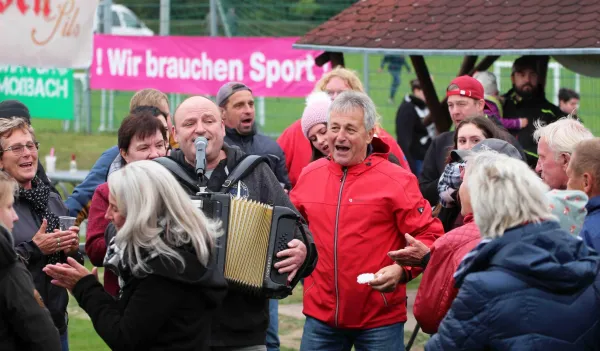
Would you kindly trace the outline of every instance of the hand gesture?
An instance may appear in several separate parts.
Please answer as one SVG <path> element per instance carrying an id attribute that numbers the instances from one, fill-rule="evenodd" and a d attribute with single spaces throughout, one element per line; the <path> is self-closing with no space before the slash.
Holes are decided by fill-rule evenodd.
<path id="1" fill-rule="evenodd" d="M 375 274 L 375 279 L 371 280 L 369 284 L 373 289 L 382 292 L 390 292 L 394 291 L 399 283 L 403 277 L 404 271 L 402 267 L 393 263 L 392 265 L 383 268 L 376 273 Z"/>
<path id="2" fill-rule="evenodd" d="M 57 230 L 53 233 L 46 233 L 47 225 L 47 220 L 44 219 L 37 233 L 33 236 L 32 240 L 35 244 L 42 252 L 45 255 L 49 255 L 64 249 L 75 244 L 78 241 L 77 234 L 70 231 L 59 231 Z"/>
<path id="3" fill-rule="evenodd" d="M 80 237 L 79 236 L 79 227 L 75 226 L 71 226 L 68 231 L 72 232 L 76 234 L 76 240 L 73 241 L 73 243 L 65 247 L 63 251 L 66 255 L 72 255 L 78 252 L 79 250 Z M 60 231 L 56 230 L 55 229 L 55 233 Z"/>
<path id="4" fill-rule="evenodd" d="M 67 257 L 67 263 L 61 263 L 48 265 L 42 269 L 48 275 L 54 279 L 50 282 L 53 284 L 67 289 L 71 291 L 79 280 L 84 277 L 91 274 L 97 278 L 97 270 L 95 267 L 91 272 L 82 265 L 77 262 L 73 257 Z"/>
<path id="5" fill-rule="evenodd" d="M 298 270 L 302 265 L 305 259 L 307 254 L 307 250 L 305 244 L 301 241 L 297 239 L 292 239 L 288 244 L 289 249 L 283 250 L 277 253 L 277 258 L 287 257 L 287 259 L 276 263 L 274 266 L 280 274 L 290 272 L 288 276 L 288 281 L 291 281 L 296 275 Z"/>
<path id="6" fill-rule="evenodd" d="M 405 234 L 407 245 L 404 249 L 388 252 L 388 256 L 395 261 L 398 265 L 419 267 L 423 258 L 430 250 L 426 245 L 419 241 L 415 239 L 409 234 Z"/>

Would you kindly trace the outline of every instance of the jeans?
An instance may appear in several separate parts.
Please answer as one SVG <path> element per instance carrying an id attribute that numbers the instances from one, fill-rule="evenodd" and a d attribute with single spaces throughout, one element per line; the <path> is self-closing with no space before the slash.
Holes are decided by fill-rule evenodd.
<path id="1" fill-rule="evenodd" d="M 414 160 L 415 174 L 418 178 L 421 173 L 423 165 L 423 160 Z"/>
<path id="2" fill-rule="evenodd" d="M 280 346 L 280 342 L 278 334 L 278 300 L 272 298 L 269 302 L 269 325 L 267 330 L 266 339 L 266 346 L 268 351 L 279 351 Z"/>
<path id="3" fill-rule="evenodd" d="M 398 323 L 381 327 L 369 329 L 344 329 L 331 327 L 311 317 L 307 316 L 304 328 L 301 344 L 300 351 L 311 351 L 315 350 L 328 351 L 350 351 L 354 345 L 355 351 L 404 351 L 404 323 Z"/>
<path id="4" fill-rule="evenodd" d="M 68 331 L 65 331 L 63 335 L 62 333 L 60 336 L 61 348 L 62 351 L 69 351 L 68 335 Z"/>
<path id="5" fill-rule="evenodd" d="M 392 81 L 390 89 L 390 99 L 394 99 L 395 96 L 398 88 L 400 85 L 401 81 L 400 77 L 401 73 L 401 71 L 391 70 L 389 70 L 389 74 L 390 73 L 392 77 Z"/>

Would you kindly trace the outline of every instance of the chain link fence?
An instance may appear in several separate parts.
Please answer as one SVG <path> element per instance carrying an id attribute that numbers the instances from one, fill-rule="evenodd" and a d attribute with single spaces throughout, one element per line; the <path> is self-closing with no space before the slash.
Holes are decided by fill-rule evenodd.
<path id="1" fill-rule="evenodd" d="M 211 18 L 216 18 L 216 31 L 212 33 L 219 36 L 257 36 L 262 37 L 301 36 L 354 3 L 354 0 L 292 0 L 283 2 L 276 0 L 170 0 L 167 27 L 170 35 L 199 36 L 211 35 Z M 76 114 L 74 122 L 48 121 L 36 122 L 38 129 L 56 131 L 62 130 L 85 131 L 87 120 L 91 123 L 90 129 L 92 133 L 114 132 L 128 112 L 129 100 L 134 92 L 116 91 L 93 91 L 86 97 L 86 84 L 90 82 L 84 72 L 78 72 L 76 99 Z M 385 70 L 380 70 L 382 55 L 345 55 L 346 66 L 356 71 L 366 84 L 369 94 L 377 105 L 384 127 L 391 133 L 395 133 L 394 120 L 397 108 L 409 91 L 409 81 L 415 77 L 414 70 L 402 72 L 400 85 L 394 99 L 390 101 L 390 88 L 393 77 Z M 600 121 L 595 115 L 600 106 L 598 96 L 600 89 L 600 80 L 575 74 L 561 67 L 558 63 L 551 61 L 548 71 L 546 93 L 548 100 L 557 103 L 558 88 L 565 87 L 578 91 L 581 96 L 581 105 L 578 113 L 595 134 L 600 135 Z M 264 132 L 275 137 L 302 114 L 304 99 L 278 98 L 265 98 L 264 103 L 264 123 L 261 127 Z M 463 57 L 437 57 L 425 57 L 439 97 L 444 97 L 444 88 L 457 73 Z M 141 25 L 146 26 L 156 34 L 160 33 L 161 1 L 121 0 L 117 3 L 125 6 L 137 16 Z M 515 57 L 501 57 L 490 70 L 497 74 L 501 92 L 506 92 L 510 87 L 510 67 Z M 172 111 L 186 95 L 170 95 Z M 211 16 L 211 3 L 217 15 Z"/>

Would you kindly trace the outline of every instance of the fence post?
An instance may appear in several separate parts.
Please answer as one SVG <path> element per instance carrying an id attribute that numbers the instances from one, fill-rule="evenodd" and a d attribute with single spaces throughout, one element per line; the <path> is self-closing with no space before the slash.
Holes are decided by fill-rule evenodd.
<path id="1" fill-rule="evenodd" d="M 112 34 L 112 0 L 102 0 L 103 10 L 103 24 L 102 33 L 108 35 Z M 100 124 L 99 131 L 102 132 L 106 130 L 106 112 L 107 107 L 106 90 L 102 90 L 101 103 L 101 120 Z M 110 117 L 110 113 L 108 113 L 109 119 Z M 109 125 L 113 123 L 109 121 Z"/>
<path id="2" fill-rule="evenodd" d="M 368 95 L 370 91 L 369 76 L 369 54 L 364 52 L 363 57 L 363 84 L 365 92 Z"/>

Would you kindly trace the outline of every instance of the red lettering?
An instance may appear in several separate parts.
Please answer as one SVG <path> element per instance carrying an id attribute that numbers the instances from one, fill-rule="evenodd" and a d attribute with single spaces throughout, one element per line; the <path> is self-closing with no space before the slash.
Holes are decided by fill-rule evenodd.
<path id="1" fill-rule="evenodd" d="M 35 0 L 34 7 L 34 12 L 37 17 L 42 14 L 46 17 L 50 16 L 51 8 L 50 4 L 50 0 Z M 25 15 L 31 7 L 30 5 L 27 5 L 27 0 L 17 0 L 16 4 L 18 9 L 21 13 L 21 14 Z M 8 8 L 13 4 L 13 0 L 0 0 L 0 14 L 5 12 L 7 8 Z"/>
<path id="2" fill-rule="evenodd" d="M 26 4 L 26 0 L 18 0 L 17 5 L 18 8 L 23 15 L 25 15 L 27 11 L 27 10 L 31 7 Z"/>
<path id="3" fill-rule="evenodd" d="M 50 15 L 50 0 L 40 0 L 35 0 L 34 11 L 36 15 L 39 15 L 41 11 L 46 18 Z M 42 8 L 42 1 L 43 1 L 43 11 Z"/>
<path id="4" fill-rule="evenodd" d="M 0 0 L 0 13 L 4 13 L 7 8 L 11 5 L 13 0 Z"/>

